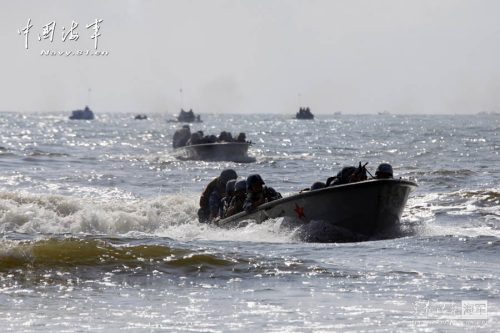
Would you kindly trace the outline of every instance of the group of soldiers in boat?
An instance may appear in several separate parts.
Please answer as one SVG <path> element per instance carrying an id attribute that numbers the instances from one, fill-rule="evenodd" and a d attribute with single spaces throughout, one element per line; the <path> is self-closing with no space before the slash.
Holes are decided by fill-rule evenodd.
<path id="1" fill-rule="evenodd" d="M 296 113 L 296 119 L 313 119 L 314 117 L 314 116 L 311 112 L 309 107 L 305 108 L 300 107 L 299 112 Z"/>
<path id="2" fill-rule="evenodd" d="M 200 115 L 195 116 L 191 108 L 189 111 L 185 111 L 182 108 L 177 118 L 178 121 L 181 122 L 201 122 Z"/>
<path id="3" fill-rule="evenodd" d="M 236 171 L 232 169 L 227 169 L 222 171 L 220 175 L 212 180 L 205 188 L 200 198 L 200 207 L 198 211 L 198 215 L 200 223 L 207 223 L 217 225 L 220 220 L 244 211 L 250 213 L 262 204 L 282 198 L 281 194 L 271 187 L 264 186 L 265 182 L 259 174 L 253 174 L 244 179 L 238 180 L 238 176 Z M 303 190 L 300 192 L 312 191 L 331 186 L 335 186 L 363 181 L 368 179 L 366 167 L 367 163 L 363 165 L 360 163 L 358 167 L 350 166 L 342 168 L 336 176 L 328 178 L 326 182 L 315 181 L 311 187 Z M 381 163 L 376 170 L 374 179 L 389 179 L 393 178 L 393 170 L 391 165 L 387 163 Z"/>
<path id="4" fill-rule="evenodd" d="M 258 174 L 252 174 L 245 179 L 239 180 L 236 171 L 232 169 L 227 169 L 222 171 L 220 175 L 211 181 L 204 190 L 200 198 L 200 208 L 198 212 L 199 221 L 203 223 L 217 224 L 219 220 L 229 217 L 243 211 L 251 212 L 263 203 L 276 200 L 282 197 L 280 193 L 276 192 L 272 187 L 266 187 L 262 177 Z"/>
<path id="5" fill-rule="evenodd" d="M 173 140 L 173 148 L 177 148 L 192 145 L 211 143 L 236 142 L 240 142 L 244 143 L 247 142 L 245 133 L 241 132 L 234 139 L 231 132 L 223 131 L 217 136 L 212 134 L 213 135 L 204 135 L 204 132 L 202 131 L 191 132 L 189 125 L 185 125 L 180 129 L 179 129 L 174 133 Z"/>

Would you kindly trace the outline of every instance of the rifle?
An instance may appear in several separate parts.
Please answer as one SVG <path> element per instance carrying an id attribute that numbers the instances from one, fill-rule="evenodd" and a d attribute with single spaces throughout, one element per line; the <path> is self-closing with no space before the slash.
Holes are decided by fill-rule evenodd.
<path id="1" fill-rule="evenodd" d="M 349 178 L 349 182 L 353 181 L 355 182 L 364 180 L 368 179 L 367 178 L 366 172 L 367 174 L 366 165 L 370 162 L 366 162 L 363 166 L 360 161 L 359 164 L 359 165 Z"/>
<path id="2" fill-rule="evenodd" d="M 333 181 L 339 178 L 337 177 L 339 176 L 332 176 L 334 177 L 329 177 L 326 182 L 325 187 L 329 187 L 332 182 Z"/>

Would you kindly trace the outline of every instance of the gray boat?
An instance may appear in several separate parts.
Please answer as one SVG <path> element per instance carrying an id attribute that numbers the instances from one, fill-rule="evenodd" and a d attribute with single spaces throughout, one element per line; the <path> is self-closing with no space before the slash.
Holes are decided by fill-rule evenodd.
<path id="1" fill-rule="evenodd" d="M 403 211 L 410 193 L 416 190 L 417 186 L 416 182 L 398 179 L 373 179 L 354 183 L 334 186 L 292 195 L 281 199 L 263 204 L 251 213 L 242 212 L 225 219 L 219 221 L 217 226 L 225 228 L 233 228 L 245 226 L 252 222 L 260 224 L 268 219 L 284 217 L 284 222 L 301 228 L 303 240 L 313 242 L 334 242 L 367 240 L 383 232 L 399 225 Z"/>
<path id="2" fill-rule="evenodd" d="M 94 115 L 92 111 L 86 106 L 84 110 L 76 110 L 72 111 L 72 115 L 68 118 L 73 120 L 77 119 L 82 120 L 80 119 L 87 120 L 92 120 L 94 119 Z"/>
<path id="3" fill-rule="evenodd" d="M 173 154 L 177 159 L 184 160 L 222 161 L 247 162 L 255 161 L 255 159 L 248 156 L 248 149 L 252 143 L 248 142 L 218 142 L 216 143 L 208 143 L 192 145 L 188 145 L 176 148 L 173 150 Z"/>
<path id="4" fill-rule="evenodd" d="M 179 114 L 175 120 L 168 120 L 168 122 L 174 122 L 193 123 L 197 123 L 202 122 L 200 115 L 195 115 L 192 109 L 188 111 L 184 111 L 182 108 Z"/>

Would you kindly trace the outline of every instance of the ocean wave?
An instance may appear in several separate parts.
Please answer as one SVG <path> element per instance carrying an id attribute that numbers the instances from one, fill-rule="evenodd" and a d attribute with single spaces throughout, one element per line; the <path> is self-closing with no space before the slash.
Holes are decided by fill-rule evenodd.
<path id="1" fill-rule="evenodd" d="M 168 238 L 156 237 L 140 237 L 136 238 L 100 236 L 79 236 L 47 236 L 22 240 L 3 237 L 0 241 L 0 278 L 7 286 L 9 280 L 30 283 L 73 283 L 77 280 L 92 281 L 100 281 L 100 283 L 120 283 L 124 280 L 134 279 L 134 283 L 149 283 L 157 277 L 166 277 L 174 279 L 191 278 L 222 278 L 229 279 L 264 276 L 287 276 L 291 274 L 303 275 L 316 272 L 316 268 L 309 266 L 303 261 L 298 261 L 292 256 L 283 256 L 278 253 L 274 256 L 262 255 L 257 252 L 228 251 L 226 247 L 219 248 L 205 244 L 184 244 Z M 26 238 L 19 234 L 17 238 Z"/>
<path id="2" fill-rule="evenodd" d="M 0 232 L 45 233 L 125 234 L 131 232 L 155 233 L 168 226 L 191 222 L 196 218 L 197 204 L 197 197 L 186 195 L 169 195 L 150 199 L 112 200 L 107 201 L 76 198 L 58 195 L 36 194 L 2 191 L 0 195 Z"/>
<path id="3" fill-rule="evenodd" d="M 209 239 L 219 241 L 229 240 L 246 242 L 250 241 L 279 243 L 301 241 L 296 237 L 295 230 L 283 228 L 280 219 L 275 219 L 259 225 L 252 224 L 248 227 L 235 230 L 226 230 L 200 223 L 197 216 L 199 196 L 186 194 L 160 196 L 150 199 L 112 200 L 105 202 L 81 199 L 58 195 L 32 194 L 2 191 L 0 195 L 0 233 L 47 234 L 73 234 L 131 236 L 145 235 L 171 238 L 184 241 Z"/>
<path id="4" fill-rule="evenodd" d="M 71 155 L 66 153 L 62 153 L 44 152 L 33 152 L 31 153 L 30 153 L 26 156 L 35 157 L 70 157 Z"/>
<path id="5" fill-rule="evenodd" d="M 72 237 L 52 237 L 26 241 L 0 240 L 0 273 L 16 273 L 26 275 L 34 274 L 43 275 L 45 271 L 51 276 L 63 276 L 66 272 L 77 276 L 91 278 L 93 274 L 134 275 L 149 274 L 155 271 L 171 274 L 177 276 L 196 274 L 234 265 L 235 261 L 222 255 L 207 252 L 203 250 L 194 250 L 162 244 L 148 244 L 151 239 L 104 238 L 91 238 L 82 236 L 82 238 Z"/>
<path id="6" fill-rule="evenodd" d="M 416 194 L 410 197 L 402 217 L 404 226 L 408 235 L 455 235 L 476 237 L 477 236 L 491 236 L 500 237 L 500 218 L 499 193 L 496 188 L 481 190 L 460 190 L 456 191 Z"/>

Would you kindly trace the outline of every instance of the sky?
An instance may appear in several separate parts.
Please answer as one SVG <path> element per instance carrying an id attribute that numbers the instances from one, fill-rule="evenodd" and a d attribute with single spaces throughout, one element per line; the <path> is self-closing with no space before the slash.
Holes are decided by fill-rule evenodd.
<path id="1" fill-rule="evenodd" d="M 473 114 L 483 111 L 500 112 L 500 0 L 171 0 L 152 0 L 20 1 L 0 0 L 0 76 L 0 111 L 41 112 L 71 111 L 89 106 L 96 112 L 176 114 L 181 107 L 200 113 L 252 113 L 295 114 L 300 107 L 310 107 L 313 114 L 367 114 L 381 112 L 397 114 Z"/>

